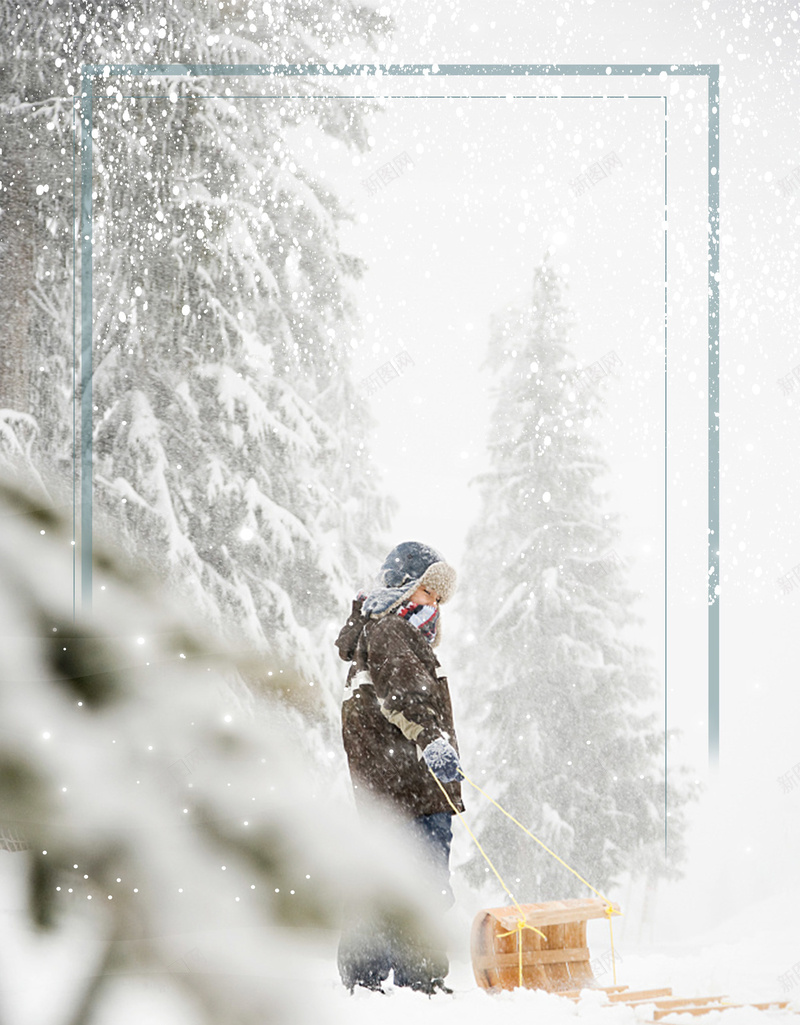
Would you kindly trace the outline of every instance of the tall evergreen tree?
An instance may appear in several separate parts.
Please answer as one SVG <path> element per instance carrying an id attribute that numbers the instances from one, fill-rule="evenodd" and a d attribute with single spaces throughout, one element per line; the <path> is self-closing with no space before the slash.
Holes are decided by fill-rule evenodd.
<path id="1" fill-rule="evenodd" d="M 235 624 L 246 643 L 293 661 L 311 681 L 331 675 L 336 652 L 319 630 L 343 608 L 345 581 L 361 575 L 360 555 L 344 539 L 355 501 L 367 526 L 365 549 L 386 524 L 386 508 L 368 464 L 352 393 L 351 340 L 360 328 L 348 288 L 365 270 L 361 261 L 341 251 L 336 237 L 342 221 L 352 216 L 309 168 L 313 148 L 291 148 L 297 127 L 366 150 L 369 105 L 339 102 L 334 80 L 254 78 L 185 77 L 94 80 L 94 492 L 97 508 L 120 524 L 134 546 L 219 623 Z M 15 347 L 27 340 L 41 373 L 14 394 L 27 395 L 40 432 L 35 458 L 56 472 L 70 466 L 72 451 L 71 294 L 72 112 L 67 90 L 77 91 L 80 64 L 131 63 L 256 64 L 325 62 L 333 47 L 360 39 L 373 47 L 391 27 L 390 19 L 347 0 L 301 4 L 204 3 L 197 0 L 97 5 L 42 1 L 26 9 L 1 0 L 3 110 L 16 130 L 15 157 L 43 246 L 37 248 L 29 282 L 15 281 Z M 335 393 L 350 399 L 345 407 L 330 400 Z"/>
<path id="2" fill-rule="evenodd" d="M 652 711 L 658 683 L 646 652 L 626 638 L 636 594 L 625 585 L 625 569 L 612 550 L 619 531 L 614 517 L 604 511 L 598 484 L 606 468 L 590 435 L 590 421 L 601 409 L 596 390 L 575 395 L 576 362 L 569 345 L 569 319 L 556 275 L 547 260 L 535 271 L 529 303 L 493 319 L 488 360 L 497 396 L 489 433 L 490 469 L 478 479 L 482 507 L 469 536 L 463 578 L 468 643 L 463 666 L 470 713 L 461 732 L 471 731 L 471 773 L 480 784 L 595 887 L 607 888 L 626 871 L 668 872 L 659 854 L 664 842 L 663 734 Z M 477 794 L 479 835 L 519 900 L 535 901 L 586 895 L 586 887 Z M 670 844 L 673 856 L 681 850 L 681 787 L 670 784 Z M 486 864 L 476 855 L 466 866 L 473 883 L 486 879 Z"/>

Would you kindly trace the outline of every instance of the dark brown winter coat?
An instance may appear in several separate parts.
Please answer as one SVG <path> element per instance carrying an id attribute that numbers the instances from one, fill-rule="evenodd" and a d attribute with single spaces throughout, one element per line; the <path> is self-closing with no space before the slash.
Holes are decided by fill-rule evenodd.
<path id="1" fill-rule="evenodd" d="M 411 817 L 453 811 L 421 755 L 425 745 L 442 736 L 457 748 L 448 684 L 434 652 L 418 629 L 392 612 L 378 619 L 365 619 L 361 614 L 362 599 L 355 599 L 350 617 L 335 641 L 342 659 L 351 662 L 342 709 L 342 734 L 357 802 L 361 805 L 367 797 L 388 801 L 396 810 Z M 463 811 L 459 782 L 443 785 L 456 807 Z"/>

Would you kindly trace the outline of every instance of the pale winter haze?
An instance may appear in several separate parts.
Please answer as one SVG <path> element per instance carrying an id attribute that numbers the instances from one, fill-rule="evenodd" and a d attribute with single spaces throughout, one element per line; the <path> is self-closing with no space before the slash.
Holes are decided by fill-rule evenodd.
<path id="1" fill-rule="evenodd" d="M 399 838 L 359 835 L 338 725 L 345 666 L 332 644 L 358 589 L 369 585 L 392 544 L 413 538 L 437 547 L 460 575 L 437 652 L 449 678 L 464 770 L 625 911 L 614 923 L 620 983 L 745 1000 L 800 999 L 800 947 L 793 922 L 800 905 L 800 710 L 795 649 L 800 553 L 795 531 L 800 400 L 797 77 L 800 11 L 793 3 L 552 3 L 251 4 L 0 2 L 0 453 L 4 486 L 0 601 L 3 607 L 0 899 L 0 1021 L 57 1023 L 455 1019 L 635 1020 L 633 1009 L 600 1007 L 597 993 L 575 1006 L 544 992 L 480 993 L 469 969 L 469 924 L 478 909 L 509 902 L 461 823 L 454 821 L 454 908 L 445 916 L 455 997 L 345 992 L 336 974 L 337 935 L 347 909 L 375 899 L 426 935 L 438 928 L 393 850 Z M 718 767 L 708 760 L 708 77 L 609 73 L 617 65 L 720 65 L 720 347 L 720 746 Z M 87 215 L 82 183 L 81 64 L 364 64 L 599 64 L 603 75 L 95 76 L 92 114 L 91 403 L 82 351 Z M 585 895 L 584 887 L 466 785 L 467 822 L 521 902 Z M 96 548 L 92 609 L 81 608 L 82 522 L 90 482 Z M 606 923 L 590 925 L 592 956 L 609 951 Z M 763 1011 L 726 1010 L 726 1022 L 763 1020 Z M 81 475 L 91 440 L 91 482 Z"/>

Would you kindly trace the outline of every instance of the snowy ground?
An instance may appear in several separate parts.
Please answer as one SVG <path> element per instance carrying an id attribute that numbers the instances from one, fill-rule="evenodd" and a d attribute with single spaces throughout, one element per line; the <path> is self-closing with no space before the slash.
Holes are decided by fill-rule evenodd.
<path id="1" fill-rule="evenodd" d="M 617 982 L 634 990 L 670 986 L 676 996 L 727 995 L 732 1002 L 793 999 L 793 1009 L 800 1013 L 800 985 L 792 992 L 784 992 L 778 977 L 800 959 L 795 917 L 800 905 L 800 890 L 783 897 L 754 905 L 705 936 L 692 934 L 690 914 L 687 910 L 686 939 L 678 944 L 638 950 L 625 949 L 623 962 L 617 965 Z M 465 949 L 469 934 L 462 932 L 463 946 L 452 963 L 450 983 L 456 991 L 453 997 L 439 996 L 432 999 L 401 991 L 393 991 L 390 1000 L 364 991 L 351 998 L 330 977 L 330 966 L 318 965 L 320 989 L 327 992 L 329 1007 L 336 1021 L 367 1025 L 379 1015 L 380 1023 L 406 1022 L 410 1016 L 439 1025 L 496 1020 L 513 1025 L 538 1021 L 553 1023 L 575 1021 L 611 1025 L 651 1018 L 652 1014 L 640 1009 L 602 1007 L 604 995 L 588 992 L 578 1005 L 544 992 L 520 991 L 489 995 L 476 987 Z M 713 1025 L 724 1016 L 727 1025 L 765 1024 L 774 1014 L 750 1009 L 733 1009 L 704 1016 L 703 1021 Z M 593 956 L 607 950 L 605 923 L 591 923 L 589 940 Z M 605 986 L 613 983 L 609 974 L 598 981 Z M 685 1020 L 670 1015 L 667 1020 Z"/>
<path id="2" fill-rule="evenodd" d="M 489 995 L 476 987 L 468 961 L 453 959 L 449 981 L 455 992 L 452 997 L 442 995 L 432 998 L 387 986 L 389 997 L 359 989 L 351 997 L 340 985 L 335 969 L 335 939 L 315 956 L 296 968 L 295 984 L 303 989 L 304 1022 L 334 1021 L 354 1025 L 406 1025 L 411 1017 L 417 1025 L 460 1025 L 495 1020 L 514 1025 L 536 1021 L 552 1023 L 573 1022 L 576 1018 L 590 1025 L 620 1025 L 653 1018 L 646 1008 L 602 1007 L 606 997 L 598 993 L 587 993 L 578 1005 L 545 992 L 519 991 Z M 699 937 L 688 940 L 682 953 L 646 952 L 625 954 L 624 965 L 618 965 L 618 982 L 637 989 L 671 986 L 675 996 L 727 995 L 732 1002 L 792 999 L 793 1009 L 800 1014 L 800 986 L 792 993 L 783 992 L 777 977 L 798 953 L 795 931 L 759 928 L 758 919 L 731 929 L 728 942 Z M 143 1021 L 145 1007 L 130 989 L 126 1008 L 118 1007 L 107 1020 L 109 1025 L 134 1025 Z M 783 1019 L 784 1015 L 744 1008 L 724 1011 L 726 1025 L 745 1025 Z M 724 1012 L 710 1012 L 702 1021 L 714 1025 L 721 1020 Z M 180 1025 L 173 1012 L 163 1020 Z M 666 1021 L 688 1020 L 672 1015 Z M 611 978 L 600 980 L 611 985 Z"/>
<path id="3" fill-rule="evenodd" d="M 518 991 L 489 995 L 475 987 L 468 955 L 470 910 L 462 899 L 451 915 L 451 983 L 455 995 L 430 998 L 387 985 L 388 997 L 358 989 L 352 997 L 340 985 L 335 966 L 336 934 L 274 928 L 269 938 L 274 957 L 263 972 L 273 990 L 285 998 L 288 1022 L 406 1025 L 412 1016 L 417 1025 L 460 1025 L 496 1020 L 513 1025 L 537 1021 L 555 1024 L 579 1020 L 590 1025 L 622 1025 L 652 1018 L 652 1008 L 603 1007 L 604 995 L 590 992 L 577 1004 L 544 992 Z M 800 906 L 800 888 L 747 907 L 702 936 L 693 931 L 691 908 L 685 910 L 685 937 L 671 944 L 654 944 L 636 949 L 622 938 L 617 944 L 622 959 L 617 966 L 617 983 L 636 989 L 670 986 L 676 996 L 726 995 L 733 1002 L 788 1000 L 793 1010 L 800 1014 L 800 984 L 786 990 L 779 978 L 800 961 L 796 914 Z M 0 853 L 0 924 L 6 941 L 0 950 L 0 1020 L 18 1025 L 58 1025 L 71 1019 L 64 1013 L 90 972 L 96 940 L 78 921 L 71 923 L 70 932 L 42 938 L 34 936 L 24 926 L 21 882 L 23 862 L 18 855 Z M 166 974 L 116 980 L 94 1025 L 192 1025 L 198 1020 Z M 724 1011 L 725 1025 L 743 1025 L 788 1019 L 786 1015 L 746 1008 Z M 203 935 L 175 937 L 175 949 L 185 951 L 185 970 L 208 971 L 208 965 L 193 959 L 192 952 L 202 949 Z M 589 944 L 594 959 L 608 949 L 606 922 L 589 923 Z M 721 1020 L 723 1012 L 712 1012 L 702 1020 L 711 1025 Z M 613 984 L 609 971 L 598 980 L 603 985 Z M 247 936 L 231 936 L 231 942 L 247 942 Z"/>

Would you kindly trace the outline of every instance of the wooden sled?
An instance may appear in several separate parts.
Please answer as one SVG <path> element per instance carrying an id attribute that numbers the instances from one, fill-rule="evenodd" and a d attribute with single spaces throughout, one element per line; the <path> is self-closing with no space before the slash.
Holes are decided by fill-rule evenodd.
<path id="1" fill-rule="evenodd" d="M 603 899 L 587 898 L 487 909 L 478 913 L 473 923 L 471 941 L 473 971 L 479 987 L 491 991 L 516 989 L 521 983 L 524 988 L 545 990 L 578 1001 L 582 990 L 590 989 L 607 993 L 609 1006 L 624 1004 L 632 1007 L 654 1005 L 653 1018 L 644 1020 L 654 1023 L 671 1014 L 686 1014 L 688 1019 L 714 1011 L 744 1006 L 766 1009 L 787 1009 L 788 1001 L 774 1001 L 745 1004 L 726 1003 L 726 996 L 709 996 L 689 998 L 674 997 L 669 987 L 632 992 L 627 986 L 600 987 L 593 973 L 586 938 L 587 920 L 605 917 L 608 905 Z M 520 928 L 520 910 L 524 917 L 524 928 Z M 612 904 L 613 911 L 619 912 L 618 905 Z"/>
<path id="2" fill-rule="evenodd" d="M 520 914 L 516 907 L 493 908 L 479 912 L 473 923 L 471 943 L 473 969 L 478 986 L 485 989 L 512 989 L 520 986 L 520 958 L 522 965 L 522 986 L 556 992 L 597 986 L 590 964 L 590 957 L 586 939 L 586 924 L 588 920 L 606 917 L 607 902 L 598 898 L 587 898 L 521 905 L 526 926 L 531 926 L 545 934 L 546 940 L 531 928 L 518 929 Z M 619 905 L 611 904 L 614 911 L 619 913 Z"/>

